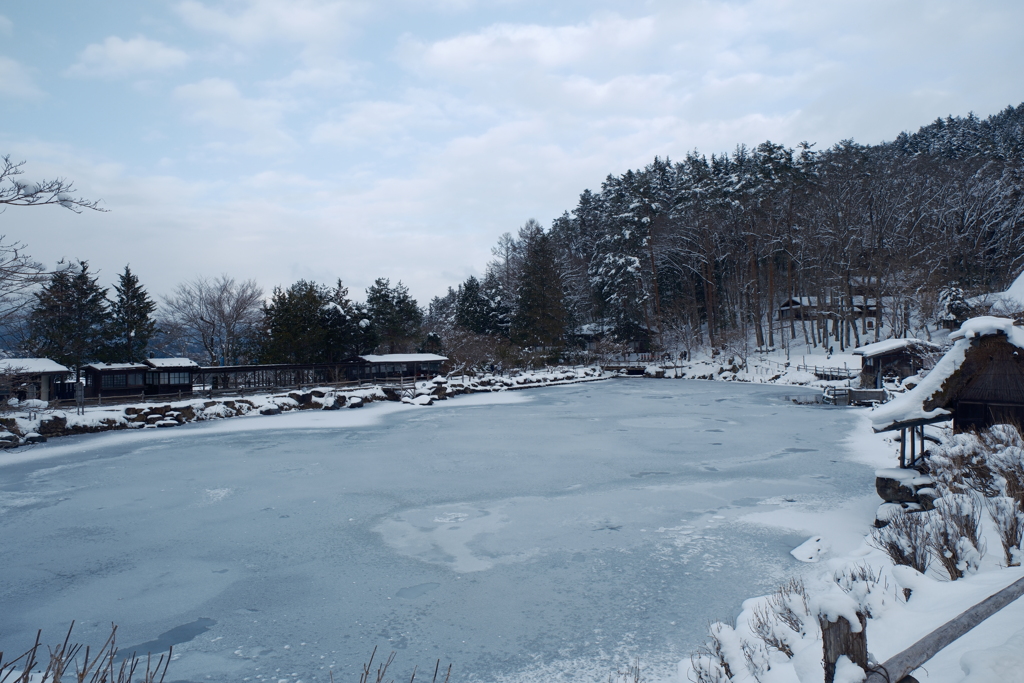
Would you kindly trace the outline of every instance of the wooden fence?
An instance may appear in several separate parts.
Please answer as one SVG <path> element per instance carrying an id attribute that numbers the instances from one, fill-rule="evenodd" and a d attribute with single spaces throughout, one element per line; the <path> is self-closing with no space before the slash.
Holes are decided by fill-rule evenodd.
<path id="1" fill-rule="evenodd" d="M 841 616 L 835 623 L 822 619 L 822 635 L 826 673 L 825 683 L 833 683 L 836 662 L 840 656 L 845 655 L 868 672 L 863 683 L 900 683 L 934 656 L 989 617 L 1024 595 L 1024 578 L 1021 578 L 985 600 L 970 608 L 882 664 L 873 667 L 867 664 L 865 620 L 861 619 L 862 628 L 857 632 L 853 632 L 848 622 Z"/>

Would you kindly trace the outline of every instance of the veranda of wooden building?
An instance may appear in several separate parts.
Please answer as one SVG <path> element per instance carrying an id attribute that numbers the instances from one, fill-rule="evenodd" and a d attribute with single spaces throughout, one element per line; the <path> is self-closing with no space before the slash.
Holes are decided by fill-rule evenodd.
<path id="1" fill-rule="evenodd" d="M 938 344 L 915 338 L 908 339 L 891 339 L 873 343 L 855 349 L 851 352 L 862 357 L 862 366 L 860 380 L 862 388 L 882 388 L 884 376 L 894 376 L 901 379 L 915 375 L 919 370 L 931 368 L 941 348 Z"/>
<path id="2" fill-rule="evenodd" d="M 871 417 L 875 432 L 901 431 L 900 465 L 913 467 L 924 447 L 924 425 L 951 420 L 954 432 L 982 429 L 997 424 L 1024 425 L 1024 329 L 1016 326 L 1011 319 L 986 316 L 968 320 L 949 337 L 955 343 L 921 382 L 909 392 L 874 410 Z"/>

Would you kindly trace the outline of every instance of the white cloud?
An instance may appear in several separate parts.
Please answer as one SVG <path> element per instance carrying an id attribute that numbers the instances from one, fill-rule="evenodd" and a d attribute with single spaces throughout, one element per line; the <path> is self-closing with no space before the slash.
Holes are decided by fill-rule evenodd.
<path id="1" fill-rule="evenodd" d="M 197 0 L 183 0 L 176 5 L 176 10 L 185 22 L 196 29 L 222 35 L 239 44 L 251 46 L 268 42 L 295 42 L 322 49 L 338 42 L 344 37 L 352 20 L 362 12 L 364 2 L 353 0 L 245 0 L 217 5 Z"/>
<path id="2" fill-rule="evenodd" d="M 446 72 L 479 72 L 512 65 L 519 67 L 528 66 L 550 69 L 605 63 L 611 56 L 621 60 L 624 52 L 645 49 L 655 32 L 654 17 L 626 18 L 615 15 L 606 15 L 581 24 L 562 26 L 546 26 L 534 24 L 496 24 L 474 33 L 469 33 L 425 45 L 414 41 L 408 41 L 403 50 L 410 66 L 420 65 Z"/>
<path id="3" fill-rule="evenodd" d="M 40 97 L 44 94 L 36 85 L 28 68 L 16 61 L 6 57 L 0 56 L 0 95 L 16 99 L 35 99 Z"/>
<path id="4" fill-rule="evenodd" d="M 198 82 L 177 87 L 174 92 L 175 98 L 187 106 L 187 118 L 194 122 L 205 124 L 221 129 L 218 138 L 227 130 L 245 134 L 249 140 L 237 150 L 267 154 L 277 152 L 292 145 L 292 139 L 282 128 L 282 116 L 288 106 L 280 101 L 271 99 L 253 99 L 244 97 L 235 84 L 228 80 L 217 78 L 209 78 Z"/>
<path id="5" fill-rule="evenodd" d="M 294 69 L 284 77 L 268 81 L 264 84 L 273 89 L 303 89 L 330 90 L 352 85 L 355 78 L 355 68 L 352 64 L 336 59 L 325 58 L 306 67 Z"/>
<path id="6" fill-rule="evenodd" d="M 103 42 L 88 45 L 79 55 L 77 62 L 66 71 L 66 75 L 93 77 L 117 77 L 166 70 L 185 65 L 189 60 L 189 56 L 182 50 L 167 46 L 162 43 L 139 36 L 127 40 L 111 35 Z"/>
<path id="7" fill-rule="evenodd" d="M 446 135 L 465 134 L 468 129 L 476 128 L 488 121 L 493 121 L 493 112 L 472 102 L 457 98 L 443 92 L 427 90 L 409 90 L 394 100 L 365 100 L 355 102 L 316 124 L 309 139 L 315 144 L 373 145 L 374 149 L 410 156 L 413 151 L 435 144 Z"/>

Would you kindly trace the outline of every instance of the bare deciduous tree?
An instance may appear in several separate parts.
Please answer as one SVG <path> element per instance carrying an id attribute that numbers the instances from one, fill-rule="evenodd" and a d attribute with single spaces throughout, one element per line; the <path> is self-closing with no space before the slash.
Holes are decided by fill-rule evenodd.
<path id="1" fill-rule="evenodd" d="M 24 243 L 6 241 L 6 235 L 0 235 L 0 341 L 9 348 L 24 344 L 24 329 L 25 311 L 32 300 L 30 290 L 45 281 L 52 273 L 45 272 L 44 266 L 27 256 Z M 99 201 L 81 199 L 74 196 L 75 191 L 72 182 L 62 178 L 37 182 L 25 182 L 17 177 L 24 174 L 23 168 L 25 161 L 13 162 L 8 154 L 0 157 L 0 214 L 9 206 L 59 205 L 79 213 L 84 209 L 108 211 L 99 207 Z"/>
<path id="2" fill-rule="evenodd" d="M 99 200 L 89 200 L 76 197 L 73 183 L 63 178 L 57 178 L 35 182 L 26 182 L 16 177 L 24 174 L 22 168 L 26 162 L 13 162 L 8 154 L 0 159 L 0 205 L 22 206 L 59 205 L 79 213 L 84 209 L 107 211 L 99 206 Z"/>
<path id="3" fill-rule="evenodd" d="M 202 277 L 180 284 L 170 296 L 163 297 L 161 326 L 169 337 L 186 348 L 201 347 L 211 365 L 237 363 L 243 354 L 246 341 L 250 339 L 260 319 L 263 290 L 252 280 L 237 282 L 226 274 L 212 280 Z"/>
<path id="4" fill-rule="evenodd" d="M 25 245 L 17 242 L 6 242 L 6 236 L 0 235 L 0 329 L 7 338 L 3 340 L 8 346 L 16 340 L 9 338 L 16 333 L 25 311 L 32 300 L 30 290 L 45 280 L 47 274 L 42 264 L 35 261 L 25 253 Z"/>

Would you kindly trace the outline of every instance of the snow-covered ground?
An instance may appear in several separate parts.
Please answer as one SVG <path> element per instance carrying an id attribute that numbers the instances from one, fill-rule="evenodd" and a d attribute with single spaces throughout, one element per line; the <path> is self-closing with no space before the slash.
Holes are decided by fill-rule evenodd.
<path id="1" fill-rule="evenodd" d="M 806 566 L 789 554 L 812 533 L 828 532 L 833 554 L 855 548 L 876 507 L 872 467 L 851 461 L 845 440 L 860 418 L 849 410 L 794 405 L 787 397 L 810 390 L 745 384 L 630 379 L 519 392 L 459 396 L 427 408 L 390 402 L 355 410 L 293 412 L 266 418 L 207 421 L 178 427 L 74 436 L 0 455 L 0 516 L 4 530 L 4 579 L 0 586 L 0 649 L 8 653 L 27 647 L 39 627 L 51 641 L 61 636 L 72 618 L 80 641 L 101 642 L 111 621 L 118 623 L 121 644 L 157 649 L 179 639 L 169 679 L 186 681 L 325 680 L 332 666 L 337 680 L 351 680 L 374 646 L 399 652 L 395 677 L 440 660 L 453 663 L 459 680 L 526 681 L 599 681 L 640 655 L 647 680 L 671 679 L 703 636 L 708 622 L 736 615 L 745 598 L 766 592 Z M 784 528 L 799 510 L 821 523 L 843 519 L 841 530 Z"/>

